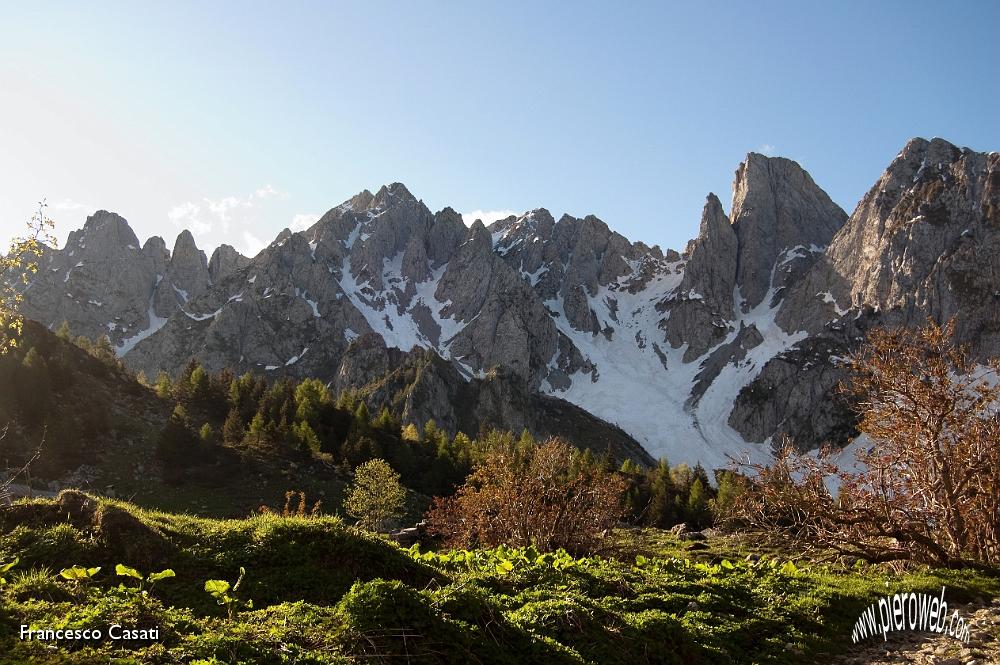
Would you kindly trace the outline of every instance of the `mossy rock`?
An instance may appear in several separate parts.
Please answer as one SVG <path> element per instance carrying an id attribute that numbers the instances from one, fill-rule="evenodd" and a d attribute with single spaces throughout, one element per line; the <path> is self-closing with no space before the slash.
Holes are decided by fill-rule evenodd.
<path id="1" fill-rule="evenodd" d="M 146 570 L 154 568 L 158 569 L 170 566 L 177 549 L 159 528 L 144 522 L 131 512 L 116 505 L 101 503 L 93 514 L 93 529 L 99 540 L 109 553 L 114 552 L 131 566 Z"/>

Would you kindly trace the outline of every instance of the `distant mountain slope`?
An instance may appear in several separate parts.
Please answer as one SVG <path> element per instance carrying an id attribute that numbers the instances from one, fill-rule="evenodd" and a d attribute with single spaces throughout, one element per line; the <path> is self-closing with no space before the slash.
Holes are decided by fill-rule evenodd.
<path id="1" fill-rule="evenodd" d="M 248 260 L 222 248 L 208 262 L 184 233 L 169 256 L 158 238 L 141 248 L 122 218 L 99 212 L 59 252 L 52 252 L 27 294 L 27 313 L 51 326 L 66 318 L 77 333 L 108 333 L 127 363 L 152 375 L 161 369 L 175 372 L 194 356 L 213 370 L 228 367 L 274 375 L 314 376 L 358 388 L 391 379 L 392 368 L 380 366 L 379 373 L 341 375 L 341 368 L 363 366 L 372 345 L 352 345 L 361 335 L 378 335 L 390 349 L 432 351 L 451 365 L 438 393 L 405 398 L 416 422 L 434 413 L 460 426 L 451 399 L 471 391 L 480 401 L 490 385 L 510 386 L 489 407 L 512 422 L 539 422 L 541 403 L 513 395 L 548 395 L 568 401 L 630 434 L 653 456 L 720 467 L 741 451 L 765 460 L 774 437 L 790 433 L 805 449 L 828 439 L 841 443 L 853 435 L 851 410 L 831 392 L 843 377 L 834 360 L 849 351 L 871 324 L 905 324 L 957 315 L 961 337 L 983 354 L 996 352 L 999 281 L 997 268 L 998 156 L 954 147 L 943 140 L 913 139 L 849 218 L 796 162 L 751 153 L 736 171 L 730 216 L 713 194 L 706 201 L 699 234 L 682 254 L 629 241 L 595 217 L 554 219 L 544 208 L 470 229 L 450 207 L 433 214 L 400 183 L 361 193 L 333 209 L 303 233 L 284 231 L 256 257 Z M 368 390 L 375 399 L 391 399 L 377 390 Z M 398 363 L 418 362 L 401 353 Z"/>

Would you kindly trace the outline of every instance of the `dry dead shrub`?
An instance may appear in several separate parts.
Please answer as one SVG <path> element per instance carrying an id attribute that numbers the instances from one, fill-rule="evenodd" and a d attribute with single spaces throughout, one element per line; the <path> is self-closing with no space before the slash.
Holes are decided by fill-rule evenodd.
<path id="1" fill-rule="evenodd" d="M 603 538 L 623 515 L 622 500 L 627 482 L 618 474 L 605 468 L 599 463 L 585 460 L 571 444 L 556 438 L 551 438 L 541 444 L 501 441 L 485 454 L 465 483 L 452 497 L 436 499 L 428 516 L 428 530 L 443 537 L 446 545 L 453 547 L 492 547 L 502 544 L 514 547 L 534 546 L 543 552 L 562 548 L 573 554 L 586 554 L 600 550 Z"/>
<path id="2" fill-rule="evenodd" d="M 266 505 L 261 505 L 258 509 L 259 514 L 279 514 L 283 517 L 290 517 L 313 518 L 319 517 L 321 513 L 322 502 L 318 500 L 314 503 L 311 509 L 308 509 L 305 492 L 299 491 L 286 491 L 285 496 L 285 502 L 283 510 L 279 513 Z M 297 506 L 295 504 L 297 498 Z"/>
<path id="3" fill-rule="evenodd" d="M 995 360 L 984 366 L 973 361 L 963 347 L 953 343 L 954 321 L 942 328 L 932 321 L 918 329 L 873 330 L 866 342 L 849 360 L 853 381 L 844 388 L 856 398 L 862 417 L 859 429 L 871 439 L 870 449 L 856 453 L 859 471 L 838 471 L 829 449 L 814 457 L 799 455 L 786 446 L 772 466 L 753 466 L 757 476 L 752 488 L 740 501 L 736 512 L 755 527 L 779 531 L 803 541 L 818 544 L 873 561 L 910 560 L 949 566 L 1000 564 L 1000 384 L 1000 364 Z M 837 477 L 840 491 L 832 494 L 826 481 Z"/>

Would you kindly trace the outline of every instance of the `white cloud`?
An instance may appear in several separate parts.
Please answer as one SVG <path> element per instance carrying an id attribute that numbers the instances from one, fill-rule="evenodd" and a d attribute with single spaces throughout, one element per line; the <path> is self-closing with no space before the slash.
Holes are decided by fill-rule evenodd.
<path id="1" fill-rule="evenodd" d="M 517 214 L 511 210 L 476 210 L 468 212 L 462 213 L 463 222 L 468 226 L 470 226 L 478 219 L 488 226 L 494 222 Z"/>
<path id="2" fill-rule="evenodd" d="M 765 155 L 769 156 L 773 156 L 776 150 L 775 146 L 770 144 L 764 143 L 759 147 L 757 151 Z"/>
<path id="3" fill-rule="evenodd" d="M 257 189 L 255 193 L 256 198 L 261 199 L 273 197 L 283 199 L 287 199 L 289 196 L 287 192 L 277 190 L 269 184 Z"/>
<path id="4" fill-rule="evenodd" d="M 66 198 L 61 201 L 47 204 L 51 209 L 58 211 L 72 211 L 83 210 L 92 211 L 96 209 L 92 206 Z"/>
<path id="5" fill-rule="evenodd" d="M 314 224 L 322 216 L 315 213 L 300 213 L 293 216 L 291 223 L 289 227 L 293 232 L 304 231 Z"/>
<path id="6" fill-rule="evenodd" d="M 266 185 L 245 196 L 230 195 L 215 199 L 205 197 L 201 203 L 185 202 L 175 206 L 168 211 L 167 216 L 176 226 L 190 230 L 195 236 L 204 236 L 216 230 L 223 234 L 229 231 L 231 222 L 246 222 L 244 212 L 256 207 L 256 202 L 272 198 L 284 199 L 289 197 L 287 193 L 276 189 L 270 185 Z M 255 253 L 265 245 L 261 241 L 249 234 L 243 233 L 248 247 L 257 247 Z"/>
<path id="7" fill-rule="evenodd" d="M 252 206 L 252 199 L 241 200 L 234 196 L 229 196 L 218 200 L 204 199 L 211 213 L 216 216 L 219 220 L 225 222 L 230 220 L 229 212 L 237 208 L 242 207 L 247 208 Z"/>
<path id="8" fill-rule="evenodd" d="M 237 248 L 243 255 L 253 257 L 268 245 L 248 231 L 244 230 L 242 233 L 243 243 L 239 246 Z"/>
<path id="9" fill-rule="evenodd" d="M 201 216 L 201 207 L 191 202 L 186 202 L 173 207 L 167 214 L 168 217 L 175 226 L 188 229 L 195 235 L 203 235 L 211 232 L 213 228 L 213 223 L 209 220 L 204 220 Z"/>

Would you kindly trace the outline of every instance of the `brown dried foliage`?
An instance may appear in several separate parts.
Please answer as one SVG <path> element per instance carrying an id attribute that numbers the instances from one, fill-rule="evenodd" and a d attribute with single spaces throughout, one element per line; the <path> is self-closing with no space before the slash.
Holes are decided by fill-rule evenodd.
<path id="1" fill-rule="evenodd" d="M 451 498 L 436 498 L 428 516 L 428 530 L 443 537 L 446 545 L 452 547 L 492 547 L 502 544 L 514 547 L 534 546 L 543 552 L 564 549 L 573 554 L 593 553 L 601 549 L 604 537 L 623 515 L 622 499 L 627 485 L 623 477 L 597 463 L 584 461 L 572 445 L 557 438 L 551 438 L 541 444 L 506 442 L 487 452 L 465 483 Z"/>
<path id="2" fill-rule="evenodd" d="M 311 509 L 308 509 L 305 492 L 300 491 L 286 491 L 284 507 L 280 514 L 282 517 L 291 517 L 314 518 L 319 517 L 321 513 L 322 502 L 318 500 L 314 503 Z M 279 514 L 266 505 L 261 505 L 257 511 L 261 514 Z"/>
<path id="3" fill-rule="evenodd" d="M 737 506 L 737 514 L 756 527 L 783 532 L 802 541 L 817 544 L 873 561 L 910 560 L 949 566 L 1000 564 L 1000 424 L 998 417 L 1000 364 L 995 361 L 984 367 L 974 362 L 963 347 L 953 343 L 954 321 L 942 327 L 931 321 L 921 329 L 876 330 L 849 360 L 853 379 L 844 389 L 857 399 L 862 417 L 859 429 L 872 440 L 869 450 L 857 452 L 858 469 L 838 472 L 829 448 L 815 457 L 798 455 L 787 445 L 771 467 L 753 466 L 758 479 Z M 826 482 L 836 476 L 840 490 L 833 495 Z"/>

